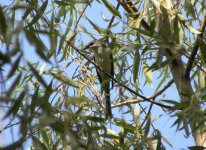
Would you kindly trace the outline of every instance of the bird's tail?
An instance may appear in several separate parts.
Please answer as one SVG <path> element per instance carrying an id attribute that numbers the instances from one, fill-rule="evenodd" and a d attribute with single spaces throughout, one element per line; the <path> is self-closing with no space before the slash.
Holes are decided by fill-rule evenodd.
<path id="1" fill-rule="evenodd" d="M 111 119 L 113 117 L 112 114 L 111 104 L 110 95 L 110 86 L 111 85 L 107 84 L 105 86 L 105 110 L 106 108 L 105 113 L 106 119 Z"/>

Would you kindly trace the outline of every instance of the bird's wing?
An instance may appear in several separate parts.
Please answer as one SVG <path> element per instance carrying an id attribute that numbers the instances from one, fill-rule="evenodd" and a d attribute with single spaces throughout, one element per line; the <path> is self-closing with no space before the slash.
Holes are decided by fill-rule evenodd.
<path id="1" fill-rule="evenodd" d="M 100 75 L 99 71 L 95 66 L 97 74 L 97 75 L 100 82 L 101 85 L 102 83 L 102 79 Z M 94 63 L 95 61 L 95 56 L 94 58 Z"/>

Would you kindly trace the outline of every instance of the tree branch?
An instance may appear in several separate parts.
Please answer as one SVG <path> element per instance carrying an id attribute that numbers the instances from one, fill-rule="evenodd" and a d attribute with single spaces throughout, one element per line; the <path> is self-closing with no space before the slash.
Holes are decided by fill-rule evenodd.
<path id="1" fill-rule="evenodd" d="M 192 52 L 188 61 L 185 72 L 185 76 L 186 80 L 189 80 L 190 78 L 190 74 L 193 64 L 195 60 L 195 58 L 197 54 L 199 47 L 199 39 L 203 37 L 204 29 L 205 31 L 206 21 L 206 11 L 203 17 L 203 18 L 199 31 L 202 33 L 200 34 L 199 34 L 195 42 L 194 46 L 192 50 Z"/>
<path id="2" fill-rule="evenodd" d="M 109 29 L 112 25 L 113 22 L 115 18 L 115 16 L 113 15 L 107 27 L 107 31 L 106 36 L 107 34 L 106 41 L 108 44 L 109 42 L 109 38 L 108 33 L 109 35 Z M 119 1 L 116 7 L 117 11 L 119 8 L 120 4 Z"/>
<path id="3" fill-rule="evenodd" d="M 151 97 L 149 98 L 154 99 L 160 95 L 166 90 L 173 84 L 174 80 L 173 79 L 171 80 L 160 90 L 154 95 Z"/>
<path id="4" fill-rule="evenodd" d="M 131 0 L 127 0 L 127 2 L 125 2 L 122 0 L 117 0 L 125 10 L 129 13 L 137 13 L 138 11 L 134 5 L 132 4 Z M 147 30 L 151 29 L 150 28 L 150 26 L 143 18 L 141 21 L 141 24 L 143 27 L 144 28 Z M 138 13 L 135 18 L 134 16 L 134 19 L 136 19 L 140 16 L 139 15 Z"/>
<path id="5" fill-rule="evenodd" d="M 142 99 L 129 99 L 131 100 L 122 101 L 124 102 L 117 103 L 113 105 L 112 104 L 112 108 L 123 106 L 129 104 L 135 104 L 140 102 L 144 102 L 146 100 Z"/>
<path id="6" fill-rule="evenodd" d="M 166 85 L 159 91 L 153 96 L 151 98 L 155 100 L 156 97 L 160 95 L 173 84 L 174 80 L 173 79 L 171 80 L 166 84 L 168 85 Z M 148 118 L 150 114 L 152 107 L 154 103 L 151 103 L 147 114 L 144 120 L 140 126 L 141 129 L 142 127 Z"/>

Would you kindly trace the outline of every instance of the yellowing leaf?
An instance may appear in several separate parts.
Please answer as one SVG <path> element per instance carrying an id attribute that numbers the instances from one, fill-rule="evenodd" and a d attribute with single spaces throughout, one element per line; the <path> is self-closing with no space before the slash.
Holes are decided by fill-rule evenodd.
<path id="1" fill-rule="evenodd" d="M 41 68 L 39 72 L 40 75 L 42 75 L 45 69 L 46 65 L 46 63 L 44 63 Z"/>
<path id="2" fill-rule="evenodd" d="M 152 88 L 153 86 L 153 80 L 152 71 L 148 69 L 150 68 L 148 66 L 144 61 L 143 66 L 143 71 L 146 79 L 148 83 Z"/>

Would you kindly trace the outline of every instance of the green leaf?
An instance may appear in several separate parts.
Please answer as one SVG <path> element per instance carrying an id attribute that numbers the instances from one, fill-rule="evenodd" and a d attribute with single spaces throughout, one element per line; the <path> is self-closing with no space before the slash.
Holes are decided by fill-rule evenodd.
<path id="1" fill-rule="evenodd" d="M 129 132 L 134 133 L 135 129 L 135 127 L 134 126 L 127 123 L 123 120 L 115 120 L 116 125 L 120 127 L 121 127 Z"/>
<path id="2" fill-rule="evenodd" d="M 0 24 L 0 33 L 3 34 L 4 37 L 6 35 L 7 27 L 6 19 L 4 15 L 5 13 L 4 14 L 3 9 L 0 5 L 0 21 L 1 19 Z"/>
<path id="3" fill-rule="evenodd" d="M 199 87 L 201 88 L 205 88 L 206 84 L 205 79 L 205 73 L 201 70 L 199 70 L 198 73 L 198 79 Z"/>
<path id="4" fill-rule="evenodd" d="M 50 144 L 49 139 L 49 135 L 47 134 L 47 130 L 49 129 L 42 129 L 42 135 L 43 141 L 46 145 L 47 146 L 51 145 Z"/>
<path id="5" fill-rule="evenodd" d="M 86 17 L 86 18 L 95 30 L 99 33 L 101 33 L 100 27 L 94 23 L 89 19 Z"/>
<path id="6" fill-rule="evenodd" d="M 141 124 L 140 123 L 140 114 L 141 110 L 139 104 L 137 103 L 134 108 L 134 119 L 137 125 Z"/>
<path id="7" fill-rule="evenodd" d="M 101 136 L 105 138 L 114 139 L 119 139 L 120 137 L 116 135 L 110 134 L 102 134 Z"/>
<path id="8" fill-rule="evenodd" d="M 5 54 L 0 51 L 0 60 L 4 62 L 2 63 L 6 63 L 10 62 L 10 56 L 9 56 Z"/>
<path id="9" fill-rule="evenodd" d="M 151 114 L 147 114 L 149 117 L 147 120 L 145 127 L 144 134 L 145 137 L 147 137 L 150 129 L 151 123 L 151 117 L 150 119 Z"/>
<path id="10" fill-rule="evenodd" d="M 166 103 L 174 105 L 178 104 L 178 102 L 174 100 L 165 99 L 161 99 L 163 100 L 159 100 L 165 102 Z"/>
<path id="11" fill-rule="evenodd" d="M 56 131 L 61 133 L 64 134 L 65 134 L 65 127 L 62 121 L 57 121 L 55 122 L 51 124 L 50 123 L 50 127 Z"/>
<path id="12" fill-rule="evenodd" d="M 172 144 L 164 137 L 163 136 L 161 137 L 162 141 L 163 141 L 168 144 L 171 148 L 173 148 Z"/>
<path id="13" fill-rule="evenodd" d="M 189 132 L 189 127 L 188 126 L 189 124 L 187 120 L 188 119 L 184 114 L 183 117 L 183 125 L 186 135 L 186 137 L 189 137 L 190 133 Z"/>
<path id="14" fill-rule="evenodd" d="M 192 5 L 191 1 L 185 1 L 185 8 L 188 8 L 186 9 L 185 9 L 187 17 L 188 17 L 188 15 L 192 16 L 195 21 L 197 17 L 196 16 L 195 10 L 196 8 Z"/>
<path id="15" fill-rule="evenodd" d="M 54 2 L 59 5 L 62 6 L 67 6 L 73 4 L 89 4 L 90 3 L 89 0 L 69 0 L 65 1 L 59 0 L 55 0 Z"/>
<path id="16" fill-rule="evenodd" d="M 186 27 L 189 31 L 195 34 L 201 34 L 201 32 L 199 32 L 199 31 L 195 29 L 187 23 L 183 15 L 179 14 L 178 13 L 178 17 L 181 22 L 180 23 Z"/>
<path id="17" fill-rule="evenodd" d="M 65 76 L 61 73 L 58 73 L 54 74 L 56 73 L 51 73 L 54 78 L 70 86 L 75 88 L 79 88 L 79 86 L 75 83 L 77 82 L 75 82 L 71 79 Z"/>
<path id="18" fill-rule="evenodd" d="M 30 28 L 28 29 L 30 30 L 25 30 L 25 33 L 27 38 L 29 42 L 35 46 L 36 53 L 44 60 L 48 62 L 49 64 L 50 62 L 44 53 L 44 51 L 46 48 L 42 41 L 36 36 L 36 32 L 32 27 Z"/>
<path id="19" fill-rule="evenodd" d="M 187 24 L 187 26 L 185 23 L 185 25 L 188 29 L 189 31 L 195 34 L 200 34 L 202 33 L 191 26 Z"/>
<path id="20" fill-rule="evenodd" d="M 156 44 L 162 48 L 175 49 L 179 47 L 181 46 L 173 42 L 167 41 L 158 41 Z"/>
<path id="21" fill-rule="evenodd" d="M 165 73 L 164 76 L 160 82 L 158 84 L 156 89 L 155 90 L 155 94 L 157 92 L 162 85 L 164 82 L 165 84 L 165 82 L 168 77 L 167 73 L 166 75 Z"/>
<path id="22" fill-rule="evenodd" d="M 21 58 L 22 55 L 20 55 L 16 60 L 12 66 L 12 68 L 8 75 L 8 79 L 9 78 L 14 75 L 15 72 L 18 68 Z"/>
<path id="23" fill-rule="evenodd" d="M 206 63 L 206 43 L 204 41 L 200 41 L 200 50 L 202 59 L 204 63 L 205 65 Z"/>
<path id="24" fill-rule="evenodd" d="M 88 0 L 67 0 L 69 3 L 74 4 L 82 3 L 83 4 L 89 4 L 91 2 Z"/>
<path id="25" fill-rule="evenodd" d="M 35 149 L 42 150 L 47 150 L 47 148 L 39 139 L 34 136 L 32 138 Z"/>
<path id="26" fill-rule="evenodd" d="M 150 66 L 148 70 L 153 70 L 154 71 L 164 67 L 170 63 L 175 57 L 175 55 L 173 55 L 173 56 L 167 59 L 160 64 L 158 66 L 157 62 L 158 63 L 157 61 Z"/>
<path id="27" fill-rule="evenodd" d="M 38 21 L 42 16 L 47 6 L 48 2 L 48 0 L 44 1 L 44 2 L 41 7 L 37 10 L 36 14 L 33 18 L 32 21 L 24 28 L 30 27 Z"/>
<path id="28" fill-rule="evenodd" d="M 148 66 L 144 61 L 143 66 L 143 71 L 146 79 L 148 83 L 152 88 L 153 86 L 153 77 L 151 69 L 150 71 Z"/>
<path id="29" fill-rule="evenodd" d="M 154 35 L 155 31 L 156 24 L 156 20 L 154 18 L 151 22 L 149 30 L 152 37 Z"/>
<path id="30" fill-rule="evenodd" d="M 139 49 L 135 51 L 134 57 L 133 70 L 133 82 L 136 83 L 136 81 L 138 78 L 137 79 L 138 75 L 139 69 L 140 58 Z"/>
<path id="31" fill-rule="evenodd" d="M 17 113 L 18 112 L 23 100 L 24 100 L 25 93 L 23 90 L 19 95 L 19 97 L 12 103 L 14 103 L 10 110 L 9 110 L 3 118 L 5 119 L 6 118 L 12 114 L 14 117 Z"/>
<path id="32" fill-rule="evenodd" d="M 42 76 L 39 75 L 39 71 L 38 73 L 37 71 L 28 61 L 28 65 L 31 70 L 33 74 L 42 85 L 46 88 L 47 88 L 47 84 L 46 83 L 43 79 Z"/>
<path id="33" fill-rule="evenodd" d="M 104 123 L 105 121 L 105 119 L 104 118 L 96 117 L 88 117 L 88 120 L 96 122 Z"/>
<path id="34" fill-rule="evenodd" d="M 56 0 L 53 2 L 60 6 L 68 6 L 70 4 L 68 2 L 60 0 Z"/>
<path id="35" fill-rule="evenodd" d="M 72 104 L 77 105 L 82 104 L 89 103 L 89 105 L 95 105 L 93 101 L 88 98 L 84 96 L 80 96 L 78 97 L 70 97 L 65 100 L 66 105 Z"/>
<path id="36" fill-rule="evenodd" d="M 11 85 L 7 93 L 6 94 L 9 98 L 13 92 L 17 87 L 21 79 L 22 74 L 20 73 L 14 80 L 13 84 Z"/>
<path id="37" fill-rule="evenodd" d="M 102 1 L 109 11 L 115 16 L 120 17 L 118 18 L 122 19 L 121 15 L 117 9 L 109 2 L 106 0 L 102 0 Z"/>

